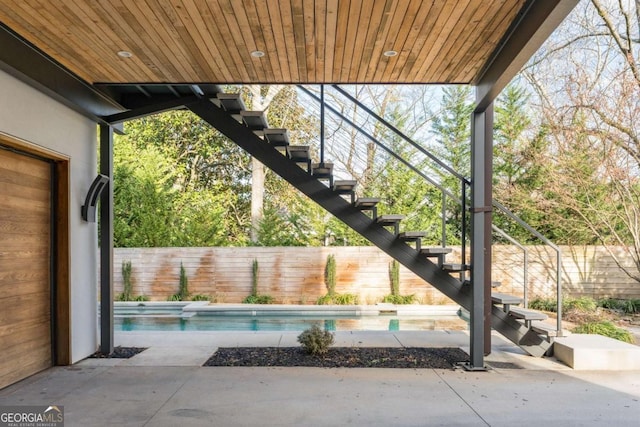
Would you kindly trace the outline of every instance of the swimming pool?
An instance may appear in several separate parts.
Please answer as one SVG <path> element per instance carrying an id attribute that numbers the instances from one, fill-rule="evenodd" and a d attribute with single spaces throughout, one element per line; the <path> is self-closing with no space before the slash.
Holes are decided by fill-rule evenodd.
<path id="1" fill-rule="evenodd" d="M 457 307 L 409 306 L 404 307 L 398 306 L 276 306 L 220 305 L 210 306 L 205 303 L 193 304 L 146 303 L 142 304 L 116 304 L 114 312 L 114 329 L 118 331 L 303 331 L 315 324 L 329 331 L 358 330 L 387 331 L 428 330 L 467 330 L 469 324 L 458 315 Z"/>

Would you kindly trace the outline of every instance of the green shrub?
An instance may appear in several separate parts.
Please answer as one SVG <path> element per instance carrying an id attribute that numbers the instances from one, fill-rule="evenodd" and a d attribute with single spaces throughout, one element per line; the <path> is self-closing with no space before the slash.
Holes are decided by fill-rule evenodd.
<path id="1" fill-rule="evenodd" d="M 251 295 L 253 296 L 257 296 L 258 294 L 258 279 L 259 265 L 257 259 L 254 259 L 252 263 L 252 290 Z"/>
<path id="2" fill-rule="evenodd" d="M 625 299 L 606 298 L 598 300 L 597 305 L 600 307 L 613 310 L 618 310 L 623 312 L 627 314 L 634 314 L 640 312 L 640 299 Z"/>
<path id="3" fill-rule="evenodd" d="M 574 298 L 568 297 L 563 299 L 563 311 L 573 310 L 577 310 L 585 312 L 591 312 L 596 310 L 597 306 L 596 302 L 593 298 L 589 297 L 584 297 Z"/>
<path id="4" fill-rule="evenodd" d="M 413 304 L 416 300 L 416 298 L 414 294 L 408 295 L 397 295 L 389 294 L 391 295 L 386 295 L 383 299 L 384 304 L 385 303 L 389 303 L 401 305 Z"/>
<path id="5" fill-rule="evenodd" d="M 395 296 L 399 296 L 399 275 L 400 271 L 399 264 L 397 260 L 393 260 L 389 266 L 389 275 L 390 281 L 391 295 Z"/>
<path id="6" fill-rule="evenodd" d="M 563 311 L 576 310 L 587 312 L 591 312 L 596 310 L 598 305 L 594 299 L 590 297 L 578 297 L 580 298 L 564 297 L 562 307 Z M 557 300 L 550 298 L 535 298 L 529 302 L 529 308 L 542 311 L 555 312 L 557 311 Z"/>
<path id="7" fill-rule="evenodd" d="M 121 266 L 121 270 L 123 279 L 123 293 L 120 300 L 123 301 L 130 301 L 132 298 L 132 283 L 131 279 L 132 271 L 132 264 L 130 260 L 128 261 L 123 261 Z"/>
<path id="8" fill-rule="evenodd" d="M 297 341 L 301 344 L 303 349 L 309 354 L 316 355 L 325 354 L 329 351 L 329 346 L 333 344 L 334 340 L 334 334 L 328 331 L 323 330 L 316 325 L 304 331 L 297 337 Z"/>
<path id="9" fill-rule="evenodd" d="M 133 297 L 132 301 L 142 302 L 147 301 L 149 301 L 149 297 L 145 295 L 139 295 L 135 297 Z"/>
<path id="10" fill-rule="evenodd" d="M 536 310 L 552 312 L 557 312 L 557 304 L 555 299 L 543 298 L 535 298 L 529 302 L 529 308 Z"/>
<path id="11" fill-rule="evenodd" d="M 181 261 L 180 270 L 179 293 L 180 298 L 184 301 L 188 299 L 189 295 L 188 286 L 188 278 L 185 269 Z"/>
<path id="12" fill-rule="evenodd" d="M 629 343 L 633 343 L 634 341 L 633 337 L 629 331 L 618 327 L 608 321 L 601 321 L 597 322 L 591 322 L 585 323 L 574 328 L 571 332 L 585 334 L 597 334 Z"/>
<path id="13" fill-rule="evenodd" d="M 336 279 L 336 263 L 334 255 L 328 255 L 325 267 L 325 271 L 324 275 L 325 283 L 329 295 L 335 295 Z"/>
<path id="14" fill-rule="evenodd" d="M 191 297 L 191 301 L 209 301 L 211 300 L 211 296 L 210 295 L 200 294 L 196 294 Z"/>
<path id="15" fill-rule="evenodd" d="M 343 294 L 334 293 L 333 295 L 328 294 L 321 297 L 317 300 L 316 305 L 358 305 L 358 296 L 354 294 L 347 293 Z"/>
<path id="16" fill-rule="evenodd" d="M 273 296 L 267 295 L 251 295 L 246 297 L 243 301 L 243 303 L 248 304 L 272 304 L 274 300 Z"/>

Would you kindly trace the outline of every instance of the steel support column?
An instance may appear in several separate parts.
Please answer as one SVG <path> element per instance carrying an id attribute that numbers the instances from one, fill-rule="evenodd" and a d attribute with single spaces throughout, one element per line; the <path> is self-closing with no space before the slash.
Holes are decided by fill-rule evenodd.
<path id="1" fill-rule="evenodd" d="M 106 125 L 100 125 L 100 173 L 110 178 L 101 194 L 100 203 L 100 216 L 99 220 L 100 230 L 100 350 L 103 354 L 109 354 L 113 352 L 114 343 L 113 330 L 113 127 Z"/>
<path id="2" fill-rule="evenodd" d="M 472 157 L 471 224 L 472 229 L 471 256 L 472 267 L 471 279 L 473 287 L 470 326 L 471 336 L 470 340 L 471 358 L 469 369 L 476 370 L 484 370 L 484 355 L 490 353 L 491 345 L 491 247 L 492 239 L 491 233 L 492 215 L 492 173 L 493 147 L 493 104 L 491 103 L 484 111 L 472 113 L 472 129 L 471 153 Z"/>

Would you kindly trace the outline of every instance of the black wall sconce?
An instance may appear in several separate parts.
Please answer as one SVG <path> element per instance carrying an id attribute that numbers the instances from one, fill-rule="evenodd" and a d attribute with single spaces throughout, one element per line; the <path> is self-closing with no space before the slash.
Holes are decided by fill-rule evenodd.
<path id="1" fill-rule="evenodd" d="M 108 177 L 99 173 L 98 175 L 94 180 L 91 185 L 86 196 L 85 203 L 81 208 L 81 213 L 82 219 L 88 222 L 96 222 L 96 206 L 101 193 L 109 181 Z"/>

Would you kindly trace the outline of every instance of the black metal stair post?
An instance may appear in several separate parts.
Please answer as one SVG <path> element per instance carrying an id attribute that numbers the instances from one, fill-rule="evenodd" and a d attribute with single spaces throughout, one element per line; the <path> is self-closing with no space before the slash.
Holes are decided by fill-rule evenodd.
<path id="1" fill-rule="evenodd" d="M 113 352 L 114 344 L 113 317 L 113 127 L 106 125 L 100 125 L 100 173 L 110 178 L 101 194 L 100 203 L 100 311 L 100 351 L 104 354 L 109 354 Z"/>
<path id="2" fill-rule="evenodd" d="M 474 370 L 484 370 L 484 355 L 490 353 L 491 343 L 491 251 L 492 237 L 491 233 L 492 213 L 492 169 L 493 147 L 493 103 L 481 111 L 475 111 L 472 116 L 472 123 L 471 152 L 472 156 L 471 219 L 472 232 L 471 255 L 472 270 L 471 274 L 472 290 L 472 303 L 470 328 L 471 336 L 471 357 L 469 369 Z"/>

